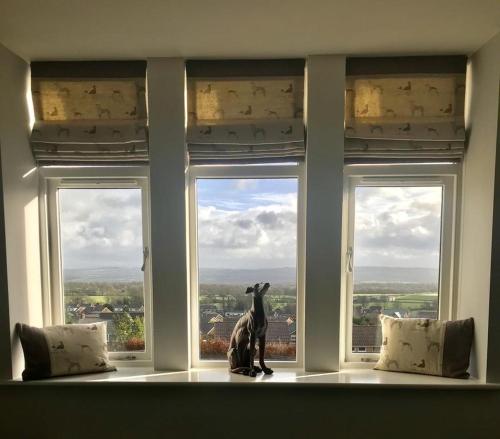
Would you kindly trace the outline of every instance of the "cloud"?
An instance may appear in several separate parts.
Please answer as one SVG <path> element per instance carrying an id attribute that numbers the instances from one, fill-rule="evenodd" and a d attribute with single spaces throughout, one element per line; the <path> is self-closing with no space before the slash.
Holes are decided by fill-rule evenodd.
<path id="1" fill-rule="evenodd" d="M 262 225 L 262 227 L 266 229 L 273 230 L 283 227 L 284 223 L 282 219 L 279 215 L 274 212 L 267 212 L 265 211 L 258 214 L 256 218 L 257 222 Z"/>
<path id="2" fill-rule="evenodd" d="M 60 228 L 63 263 L 66 268 L 78 268 L 124 266 L 140 266 L 142 262 L 142 214 L 140 190 L 136 189 L 62 189 L 59 197 L 60 209 Z"/>
<path id="3" fill-rule="evenodd" d="M 199 265 L 205 268 L 250 268 L 295 266 L 297 253 L 297 194 L 292 186 L 288 192 L 276 193 L 270 184 L 264 191 L 249 190 L 242 199 L 233 192 L 216 191 L 199 198 L 198 223 Z M 441 188 L 358 188 L 356 193 L 355 234 L 355 265 L 370 266 L 438 267 L 441 224 Z M 60 191 L 62 249 L 64 266 L 70 268 L 124 266 L 139 267 L 142 263 L 142 216 L 140 191 L 135 189 L 96 190 L 65 189 Z"/>
<path id="4" fill-rule="evenodd" d="M 199 266 L 205 268 L 251 268 L 272 267 L 295 266 L 296 254 L 297 219 L 296 202 L 292 202 L 297 194 L 286 194 L 277 198 L 273 204 L 248 206 L 244 210 L 232 211 L 224 210 L 214 206 L 199 206 L 198 211 L 198 230 Z"/>
<path id="5" fill-rule="evenodd" d="M 442 193 L 441 188 L 434 187 L 428 188 L 416 187 L 412 188 L 396 187 L 366 187 L 357 189 L 356 196 L 355 229 L 355 261 L 356 265 L 373 266 L 379 265 L 396 266 L 406 266 L 438 268 L 441 236 L 441 201 Z"/>
<path id="6" fill-rule="evenodd" d="M 243 191 L 252 190 L 256 189 L 258 185 L 258 181 L 255 179 L 234 179 L 233 182 L 234 187 L 238 190 Z"/>

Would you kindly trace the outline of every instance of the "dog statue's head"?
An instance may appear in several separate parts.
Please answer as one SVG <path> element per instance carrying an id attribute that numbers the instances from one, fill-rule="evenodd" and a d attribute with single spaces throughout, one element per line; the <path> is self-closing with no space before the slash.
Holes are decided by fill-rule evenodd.
<path id="1" fill-rule="evenodd" d="M 270 287 L 270 283 L 266 282 L 267 283 L 260 283 L 254 285 L 254 287 L 248 287 L 245 293 L 246 294 L 250 294 L 251 292 L 253 296 L 259 296 L 261 297 L 265 295 L 267 291 Z M 263 284 L 262 288 L 261 286 Z"/>

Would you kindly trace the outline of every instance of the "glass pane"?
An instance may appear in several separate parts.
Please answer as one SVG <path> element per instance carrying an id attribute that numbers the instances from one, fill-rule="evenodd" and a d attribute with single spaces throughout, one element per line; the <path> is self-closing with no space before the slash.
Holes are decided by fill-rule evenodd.
<path id="1" fill-rule="evenodd" d="M 266 360 L 294 361 L 296 357 L 296 310 L 297 296 L 296 273 L 297 245 L 297 198 L 298 182 L 296 178 L 270 179 L 197 179 L 199 284 L 199 314 L 200 360 L 227 360 L 227 352 L 232 331 L 239 318 L 251 307 L 252 297 L 245 295 L 246 288 L 260 282 L 270 282 L 271 286 L 264 298 L 264 305 L 269 324 L 267 331 Z"/>
<path id="2" fill-rule="evenodd" d="M 352 352 L 379 352 L 381 343 L 379 317 L 381 313 L 395 317 L 438 318 L 438 305 L 440 253 L 442 197 L 442 186 L 426 187 L 360 187 L 355 192 L 354 256 L 353 279 L 353 307 Z"/>
<path id="3" fill-rule="evenodd" d="M 143 351 L 145 347 L 144 330 L 144 293 L 142 265 L 142 222 L 141 189 L 59 189 L 60 238 L 61 246 L 65 317 L 65 323 L 82 323 L 107 322 L 108 348 L 109 352 L 126 351 Z"/>

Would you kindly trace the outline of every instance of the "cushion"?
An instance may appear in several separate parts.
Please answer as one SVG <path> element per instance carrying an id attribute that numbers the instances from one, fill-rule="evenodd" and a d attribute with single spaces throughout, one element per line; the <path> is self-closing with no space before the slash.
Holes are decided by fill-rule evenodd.
<path id="1" fill-rule="evenodd" d="M 394 318 L 384 315 L 380 316 L 382 328 L 382 343 L 380 357 L 374 368 L 380 370 L 415 373 L 457 378 L 466 378 L 470 375 L 467 372 L 474 330 L 474 322 L 472 318 L 454 321 L 444 321 L 428 319 Z"/>
<path id="2" fill-rule="evenodd" d="M 23 380 L 30 380 L 47 378 L 57 376 L 99 372 L 117 370 L 109 363 L 106 338 L 106 322 L 91 324 L 78 324 L 51 326 L 43 328 L 38 328 L 18 323 L 17 329 L 24 352 L 25 362 L 25 369 L 22 374 Z"/>

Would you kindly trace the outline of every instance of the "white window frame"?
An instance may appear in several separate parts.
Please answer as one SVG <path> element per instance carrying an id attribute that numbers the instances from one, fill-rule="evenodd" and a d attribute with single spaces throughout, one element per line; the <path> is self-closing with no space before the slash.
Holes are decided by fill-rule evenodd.
<path id="1" fill-rule="evenodd" d="M 64 324 L 64 308 L 61 266 L 61 252 L 58 197 L 58 189 L 65 188 L 137 188 L 141 190 L 143 248 L 151 249 L 150 226 L 149 191 L 149 171 L 147 167 L 48 167 L 40 169 L 40 191 L 39 196 L 40 214 L 42 275 L 43 295 L 44 326 Z M 149 250 L 149 256 L 145 258 L 144 277 L 144 329 L 146 342 L 144 351 L 116 352 L 110 352 L 109 357 L 112 363 L 121 366 L 151 366 L 153 358 L 153 339 L 152 334 L 153 318 L 152 301 L 151 258 Z"/>
<path id="2" fill-rule="evenodd" d="M 287 368 L 303 368 L 304 362 L 304 294 L 305 262 L 305 192 L 304 163 L 285 165 L 262 165 L 258 166 L 250 165 L 190 166 L 188 180 L 189 213 L 188 217 L 189 227 L 190 286 L 191 330 L 191 359 L 190 363 L 192 368 L 207 368 L 222 367 L 227 368 L 227 360 L 199 360 L 199 321 L 198 260 L 197 231 L 197 212 L 196 179 L 235 179 L 246 178 L 250 179 L 297 178 L 298 185 L 297 200 L 297 284 L 296 357 L 295 361 L 265 361 L 274 367 Z"/>
<path id="3" fill-rule="evenodd" d="M 371 367 L 370 363 L 377 361 L 379 357 L 379 353 L 357 352 L 352 352 L 353 274 L 349 267 L 350 261 L 353 257 L 352 252 L 354 241 L 355 188 L 361 186 L 442 186 L 443 190 L 441 222 L 439 295 L 439 318 L 446 320 L 456 318 L 456 305 L 457 301 L 456 288 L 458 281 L 457 267 L 458 261 L 458 240 L 460 201 L 461 167 L 456 163 L 423 164 L 350 165 L 346 165 L 344 169 L 343 231 L 342 253 L 343 279 L 341 327 L 341 351 L 342 367 Z"/>

